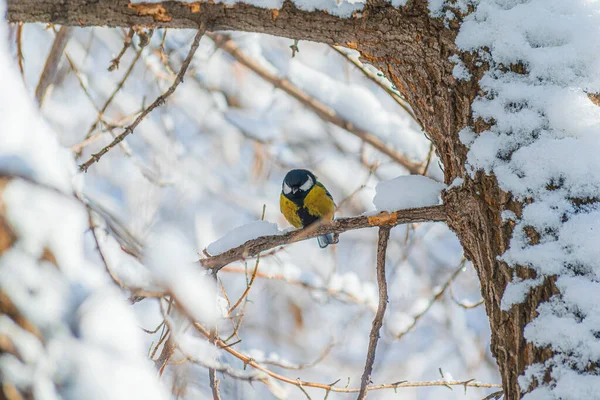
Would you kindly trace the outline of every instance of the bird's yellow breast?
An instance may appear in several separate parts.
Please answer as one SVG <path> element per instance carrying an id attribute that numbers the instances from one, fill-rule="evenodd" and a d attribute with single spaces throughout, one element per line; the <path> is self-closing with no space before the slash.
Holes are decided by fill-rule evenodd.
<path id="1" fill-rule="evenodd" d="M 290 224 L 296 228 L 302 228 L 302 222 L 300 217 L 298 214 L 299 207 L 293 202 L 286 197 L 281 192 L 280 199 L 280 209 L 282 213 L 286 219 Z"/>
<path id="2" fill-rule="evenodd" d="M 280 210 L 288 222 L 296 228 L 300 228 L 318 219 L 323 219 L 328 221 L 333 219 L 335 208 L 335 203 L 328 194 L 326 190 L 321 184 L 318 183 L 313 186 L 304 199 L 301 207 L 289 199 L 282 193 L 280 196 Z"/>
<path id="3" fill-rule="evenodd" d="M 321 185 L 317 183 L 309 192 L 305 198 L 303 204 L 310 214 L 326 220 L 332 220 L 335 209 L 335 205 L 333 200 L 327 193 L 326 189 Z"/>

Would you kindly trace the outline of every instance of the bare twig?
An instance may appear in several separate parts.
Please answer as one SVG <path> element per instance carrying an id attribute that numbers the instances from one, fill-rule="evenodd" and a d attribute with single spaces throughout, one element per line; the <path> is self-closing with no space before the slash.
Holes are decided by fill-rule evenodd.
<path id="1" fill-rule="evenodd" d="M 219 400 L 221 399 L 219 389 L 219 385 L 220 381 L 217 378 L 216 372 L 217 372 L 216 368 L 211 367 L 210 369 L 209 367 L 209 375 L 210 385 L 212 392 L 213 396 L 213 400 Z"/>
<path id="2" fill-rule="evenodd" d="M 17 57 L 19 69 L 23 79 L 24 79 L 24 72 L 23 59 L 24 59 L 22 51 L 22 40 L 23 22 L 18 22 L 17 24 L 16 39 L 16 45 Z"/>
<path id="3" fill-rule="evenodd" d="M 280 362 L 270 361 L 266 360 L 259 363 L 266 365 L 271 365 L 276 366 L 280 368 L 291 370 L 300 370 L 312 368 L 318 364 L 327 357 L 334 346 L 335 342 L 332 340 L 329 344 L 318 357 L 318 358 L 311 362 L 306 364 L 292 365 L 285 364 Z"/>
<path id="4" fill-rule="evenodd" d="M 35 98 L 40 108 L 43 103 L 46 92 L 54 80 L 60 60 L 69 38 L 70 27 L 66 26 L 61 26 L 56 35 L 48 56 L 47 58 L 35 92 Z"/>
<path id="5" fill-rule="evenodd" d="M 228 315 L 229 315 L 233 312 L 246 297 L 248 294 L 256 277 L 260 261 L 260 254 L 258 254 L 253 273 L 249 282 L 247 282 L 247 286 L 243 293 L 233 306 L 229 308 Z M 267 204 L 263 205 L 261 220 L 264 220 L 265 213 L 266 209 L 266 205 Z M 237 328 L 236 331 L 237 333 Z"/>
<path id="6" fill-rule="evenodd" d="M 387 246 L 390 234 L 391 227 L 385 226 L 379 227 L 379 234 L 377 254 L 377 279 L 379 291 L 379 302 L 377 311 L 372 324 L 365 367 L 361 380 L 361 387 L 357 399 L 362 400 L 366 398 L 368 385 L 371 383 L 371 376 L 376 352 L 377 344 L 379 337 L 379 332 L 382 326 L 386 308 L 388 302 L 387 285 L 385 269 L 386 256 Z"/>
<path id="7" fill-rule="evenodd" d="M 212 392 L 213 396 L 213 400 L 221 400 L 219 389 L 219 384 L 220 382 L 217 378 L 217 370 L 213 367 L 209 367 L 209 377 L 210 385 Z M 209 342 L 213 345 L 215 345 L 218 336 L 217 325 L 217 321 L 215 321 L 213 326 L 210 331 Z M 218 280 L 217 275 L 218 271 L 214 270 L 212 274 L 214 281 L 215 285 L 218 285 Z"/>
<path id="8" fill-rule="evenodd" d="M 330 47 L 345 58 L 361 71 L 364 75 L 375 83 L 388 93 L 411 117 L 416 122 L 420 125 L 420 124 L 410 106 L 400 93 L 396 91 L 390 86 L 386 85 L 383 81 L 383 79 L 387 80 L 383 74 L 379 76 L 365 67 L 361 61 L 350 56 L 349 55 L 342 46 L 331 45 Z"/>
<path id="9" fill-rule="evenodd" d="M 183 78 L 188 68 L 199 45 L 200 40 L 206 30 L 206 27 L 205 23 L 201 23 L 190 49 L 190 50 L 183 63 L 182 66 L 173 83 L 166 92 L 159 96 L 150 106 L 143 110 L 133 123 L 125 128 L 123 132 L 115 138 L 112 142 L 97 153 L 93 154 L 89 160 L 79 166 L 81 171 L 86 172 L 89 167 L 100 159 L 104 155 L 122 141 L 127 136 L 132 133 L 142 120 L 154 109 L 164 104 L 168 97 L 172 95 L 181 82 L 183 82 Z"/>
<path id="10" fill-rule="evenodd" d="M 414 328 L 418 322 L 430 309 L 442 296 L 448 288 L 452 282 L 458 275 L 464 267 L 467 259 L 463 259 L 459 266 L 451 275 L 444 284 L 432 298 L 429 302 L 425 309 L 415 316 L 414 317 L 412 323 L 406 328 L 395 336 L 396 339 L 400 339 Z"/>
<path id="11" fill-rule="evenodd" d="M 425 175 L 427 175 L 428 170 L 430 166 L 433 156 L 435 148 L 433 142 L 430 143 L 430 148 L 428 154 L 425 165 L 424 166 L 422 174 Z"/>
<path id="12" fill-rule="evenodd" d="M 481 400 L 496 400 L 500 399 L 503 395 L 503 390 L 502 390 L 500 391 L 499 391 L 492 393 Z"/>
<path id="13" fill-rule="evenodd" d="M 412 174 L 420 174 L 422 170 L 422 166 L 420 164 L 410 160 L 395 150 L 387 146 L 380 138 L 373 134 L 364 130 L 358 128 L 348 121 L 342 118 L 326 105 L 318 101 L 294 85 L 288 80 L 277 76 L 269 72 L 257 62 L 243 53 L 231 39 L 225 35 L 213 33 L 206 34 L 215 42 L 216 46 L 227 52 L 239 62 L 276 87 L 282 90 L 297 100 L 305 106 L 317 114 L 322 119 L 344 129 L 353 134 L 379 151 L 385 154 L 393 160 L 404 167 Z"/>
<path id="14" fill-rule="evenodd" d="M 131 27 L 127 35 L 124 40 L 123 46 L 121 50 L 117 56 L 112 60 L 108 68 L 108 71 L 112 71 L 119 68 L 120 62 L 120 61 L 122 57 L 130 46 L 131 46 L 132 40 L 134 33 L 134 29 L 132 28 Z"/>
<path id="15" fill-rule="evenodd" d="M 275 274 L 265 273 L 257 270 L 256 277 L 258 278 L 283 281 L 289 284 L 300 286 L 310 291 L 315 291 L 334 296 L 337 300 L 349 303 L 353 303 L 366 305 L 375 312 L 377 310 L 369 304 L 366 299 L 359 298 L 349 292 L 330 288 L 324 285 L 323 286 L 313 285 L 305 281 L 301 280 L 290 279 L 283 274 L 279 273 Z M 245 269 L 237 268 L 232 266 L 228 266 L 221 269 L 220 272 L 237 273 L 243 274 Z"/>
<path id="16" fill-rule="evenodd" d="M 450 296 L 454 303 L 464 309 L 471 309 L 476 308 L 483 304 L 484 304 L 484 299 L 480 299 L 479 301 L 475 302 L 461 301 L 457 299 L 454 295 L 452 287 L 452 285 L 451 284 L 448 288 L 448 289 Z"/>
<path id="17" fill-rule="evenodd" d="M 140 48 L 136 53 L 134 58 L 128 68 L 119 82 L 109 97 L 106 101 L 103 106 L 98 112 L 96 119 L 92 125 L 91 125 L 86 134 L 85 139 L 89 139 L 94 131 L 98 125 L 103 119 L 104 114 L 114 99 L 117 94 L 123 87 L 126 81 L 130 76 L 135 66 L 140 58 L 143 49 Z"/>
<path id="18" fill-rule="evenodd" d="M 357 229 L 379 226 L 395 226 L 399 224 L 436 221 L 445 221 L 446 217 L 445 209 L 443 205 L 401 210 L 390 213 L 384 212 L 371 216 L 362 216 L 336 219 L 326 223 L 314 224 L 306 228 L 279 235 L 265 236 L 250 240 L 239 246 L 218 255 L 199 260 L 205 268 L 218 269 L 232 262 L 252 257 L 261 252 L 286 244 L 292 243 L 330 233 L 340 233 Z"/>

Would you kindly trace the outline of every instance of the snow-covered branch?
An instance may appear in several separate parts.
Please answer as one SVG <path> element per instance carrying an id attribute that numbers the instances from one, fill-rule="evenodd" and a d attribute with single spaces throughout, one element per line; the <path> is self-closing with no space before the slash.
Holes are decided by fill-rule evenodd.
<path id="1" fill-rule="evenodd" d="M 370 216 L 361 216 L 336 219 L 329 223 L 316 224 L 303 229 L 277 235 L 262 236 L 247 241 L 243 244 L 228 250 L 220 254 L 201 259 L 200 263 L 206 268 L 219 269 L 232 262 L 255 256 L 261 252 L 269 250 L 278 246 L 289 244 L 323 235 L 330 233 L 339 234 L 347 231 L 372 227 L 393 227 L 400 224 L 441 221 L 446 221 L 445 207 L 441 205 L 400 210 L 392 212 L 384 212 Z"/>

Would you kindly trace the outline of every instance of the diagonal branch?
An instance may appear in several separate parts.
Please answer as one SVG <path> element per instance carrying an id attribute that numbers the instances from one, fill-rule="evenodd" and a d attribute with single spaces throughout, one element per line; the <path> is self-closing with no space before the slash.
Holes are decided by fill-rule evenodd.
<path id="1" fill-rule="evenodd" d="M 238 62 L 251 70 L 269 83 L 291 96 L 316 114 L 322 119 L 343 129 L 356 136 L 407 169 L 412 174 L 421 174 L 423 170 L 422 165 L 411 160 L 402 154 L 391 148 L 382 140 L 374 134 L 361 129 L 339 116 L 335 111 L 300 89 L 288 80 L 277 76 L 270 72 L 256 61 L 242 52 L 235 43 L 227 35 L 212 33 L 206 33 L 214 42 L 216 46 L 220 48 L 232 56 Z"/>
<path id="2" fill-rule="evenodd" d="M 285 244 L 289 244 L 331 233 L 339 234 L 344 232 L 363 228 L 387 226 L 392 227 L 400 224 L 426 222 L 445 221 L 446 217 L 445 207 L 440 205 L 400 210 L 390 213 L 384 212 L 371 216 L 361 216 L 337 219 L 329 223 L 324 223 L 310 226 L 304 229 L 292 231 L 281 235 L 264 236 L 250 240 L 239 246 L 231 249 L 223 253 L 200 260 L 201 264 L 206 268 L 219 269 L 232 262 L 255 256 L 259 253 Z"/>
<path id="3" fill-rule="evenodd" d="M 126 138 L 125 137 L 132 133 L 134 130 L 149 113 L 166 102 L 167 98 L 173 94 L 181 82 L 183 82 L 183 78 L 188 68 L 199 45 L 200 40 L 206 31 L 206 24 L 201 22 L 189 52 L 182 65 L 182 66 L 173 83 L 166 92 L 156 98 L 156 99 L 150 106 L 143 110 L 133 123 L 125 128 L 123 132 L 115 138 L 112 142 L 97 153 L 93 154 L 89 160 L 79 166 L 81 171 L 86 172 L 91 165 L 99 161 L 100 158 Z"/>
<path id="4" fill-rule="evenodd" d="M 388 301 L 387 284 L 385 270 L 386 252 L 390 234 L 391 227 L 387 226 L 382 226 L 379 230 L 379 234 L 377 256 L 377 277 L 379 292 L 379 305 L 374 319 L 372 324 L 366 362 L 364 372 L 361 379 L 361 388 L 357 400 L 364 400 L 367 394 L 368 386 L 371 382 L 371 376 L 375 359 L 377 344 L 379 337 L 379 332 L 382 326 L 385 313 Z"/>
<path id="5" fill-rule="evenodd" d="M 69 39 L 71 28 L 66 26 L 61 26 L 56 35 L 47 58 L 35 92 L 35 98 L 40 108 L 43 103 L 46 92 L 54 80 L 62 55 Z"/>

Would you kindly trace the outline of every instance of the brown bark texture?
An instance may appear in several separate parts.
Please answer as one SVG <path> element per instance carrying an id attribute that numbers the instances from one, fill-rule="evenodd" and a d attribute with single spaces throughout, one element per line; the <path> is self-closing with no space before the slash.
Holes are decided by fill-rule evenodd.
<path id="1" fill-rule="evenodd" d="M 547 300 L 556 290 L 551 279 L 531 292 L 525 302 L 513 306 L 509 313 L 501 311 L 500 304 L 506 285 L 513 277 L 513 270 L 496 258 L 506 250 L 513 228 L 511 221 L 502 222 L 501 212 L 508 209 L 519 215 L 522 206 L 500 189 L 494 177 L 479 172 L 473 180 L 465 173 L 466 149 L 459 140 L 458 131 L 470 125 L 477 133 L 487 128 L 481 121 L 474 121 L 471 116 L 471 102 L 479 93 L 478 81 L 487 67 L 485 63 L 477 63 L 472 55 L 460 53 L 454 42 L 461 20 L 459 10 L 454 11 L 458 17 L 446 26 L 442 20 L 430 18 L 426 0 L 410 0 L 407 5 L 398 9 L 383 1 L 370 1 L 361 12 L 345 20 L 320 11 L 308 12 L 297 9 L 290 0 L 285 2 L 280 10 L 263 9 L 243 4 L 227 6 L 221 4 L 164 2 L 157 4 L 131 4 L 126 0 L 8 0 L 7 18 L 13 22 L 39 22 L 80 26 L 138 26 L 181 28 L 197 28 L 202 21 L 209 30 L 232 30 L 251 31 L 345 46 L 360 51 L 363 59 L 381 70 L 394 84 L 411 105 L 417 118 L 433 142 L 443 165 L 446 184 L 463 177 L 465 183 L 446 192 L 444 198 L 448 224 L 456 233 L 469 260 L 473 261 L 481 282 L 481 288 L 492 331 L 491 351 L 498 361 L 506 399 L 519 399 L 522 395 L 517 380 L 528 365 L 546 360 L 551 354 L 526 342 L 523 336 L 524 327 L 535 317 L 538 304 Z M 473 76 L 471 81 L 456 81 L 452 75 L 453 65 L 447 58 L 458 53 Z M 518 267 L 518 274 L 523 278 L 532 277 L 533 271 Z"/>

